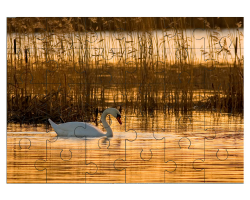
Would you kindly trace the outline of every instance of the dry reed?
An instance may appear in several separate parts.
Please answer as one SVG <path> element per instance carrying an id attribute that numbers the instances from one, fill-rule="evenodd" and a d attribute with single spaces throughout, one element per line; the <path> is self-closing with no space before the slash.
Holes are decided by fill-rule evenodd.
<path id="1" fill-rule="evenodd" d="M 206 41 L 209 48 L 202 51 L 200 60 L 194 50 L 195 39 L 187 35 L 187 30 L 196 28 L 193 24 L 196 19 L 176 18 L 87 18 L 50 18 L 46 19 L 24 18 L 16 19 L 8 19 L 7 58 L 7 90 L 8 122 L 31 123 L 45 123 L 49 117 L 56 121 L 65 121 L 80 120 L 97 122 L 98 113 L 103 111 L 107 107 L 113 107 L 136 110 L 138 114 L 151 114 L 160 110 L 166 113 L 173 113 L 180 112 L 185 113 L 197 110 L 211 110 L 211 112 L 223 112 L 230 113 L 243 112 L 243 57 L 242 47 L 243 33 L 238 29 L 243 25 L 237 21 L 235 34 L 230 36 L 232 43 L 231 49 L 225 41 L 219 51 L 216 47 L 220 41 L 218 27 L 210 27 L 209 19 L 203 18 L 197 20 L 205 25 L 207 37 Z M 202 62 L 205 55 L 209 55 L 210 61 Z M 234 61 L 230 62 L 233 55 Z"/>

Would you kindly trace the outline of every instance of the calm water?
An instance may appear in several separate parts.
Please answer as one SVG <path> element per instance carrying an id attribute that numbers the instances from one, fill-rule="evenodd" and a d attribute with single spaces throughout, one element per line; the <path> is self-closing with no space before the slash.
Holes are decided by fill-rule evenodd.
<path id="1" fill-rule="evenodd" d="M 7 183 L 14 183 L 183 183 L 244 183 L 244 136 L 243 132 L 244 120 L 241 116 L 207 112 L 193 112 L 193 115 L 170 115 L 138 116 L 131 114 L 126 116 L 126 124 L 124 115 L 122 127 L 113 118 L 109 121 L 115 137 L 109 139 L 103 138 L 58 138 L 56 134 L 51 128 L 47 129 L 44 125 L 36 127 L 29 125 L 20 126 L 12 124 L 8 125 L 7 140 Z M 104 130 L 100 123 L 97 127 Z"/>
<path id="2" fill-rule="evenodd" d="M 65 121 L 68 115 L 72 116 L 82 110 L 84 101 L 92 108 L 103 108 L 111 105 L 120 106 L 128 106 L 137 111 L 122 113 L 122 126 L 113 118 L 107 118 L 114 133 L 114 138 L 59 138 L 51 127 L 47 125 L 24 125 L 8 124 L 7 133 L 7 183 L 14 183 L 244 183 L 244 120 L 242 115 L 232 115 L 224 113 L 190 111 L 196 102 L 214 95 L 220 95 L 221 99 L 225 97 L 232 73 L 228 63 L 235 63 L 234 43 L 237 37 L 238 60 L 243 61 L 244 53 L 244 34 L 243 29 L 223 29 L 219 31 L 198 29 L 178 30 L 169 29 L 161 31 L 139 32 L 114 31 L 54 34 L 44 32 L 36 34 L 8 34 L 7 39 L 8 89 L 9 112 L 13 109 L 19 120 L 30 119 L 34 111 L 39 111 L 36 117 L 48 115 L 48 104 L 35 104 L 34 109 L 25 117 L 20 110 L 26 109 L 23 104 L 14 102 L 13 94 L 16 95 L 14 86 L 17 82 L 23 91 L 35 95 L 47 95 L 51 90 L 59 91 L 59 85 L 65 88 L 61 95 L 65 95 L 65 102 L 60 100 L 50 100 L 50 115 L 59 113 Z M 173 114 L 172 109 L 167 114 L 162 112 L 163 103 L 168 108 L 179 102 L 181 108 L 186 99 L 184 95 L 190 95 L 194 100 L 188 103 L 189 108 L 186 115 L 178 114 Z M 184 68 L 184 65 L 172 66 L 182 60 L 191 65 L 202 64 L 209 69 L 203 72 L 203 68 Z M 83 65 L 83 56 L 89 62 L 96 65 L 86 65 L 89 74 L 85 84 L 82 79 Z M 142 60 L 147 61 L 148 71 L 145 72 L 142 63 L 136 72 L 133 63 Z M 217 67 L 211 64 L 213 60 L 226 65 Z M 108 68 L 105 64 L 119 63 L 116 68 Z M 152 114 L 142 111 L 144 106 L 150 110 L 156 109 Z M 14 38 L 16 42 L 16 54 L 14 54 Z M 97 126 L 104 131 L 101 122 Z M 27 70 L 25 78 L 23 73 L 23 69 Z M 28 112 L 32 105 L 27 105 Z M 66 95 L 71 99 L 67 102 Z M 89 100 L 94 105 L 89 105 Z M 162 105 L 153 107 L 154 104 Z M 170 65 L 166 68 L 165 63 Z"/>

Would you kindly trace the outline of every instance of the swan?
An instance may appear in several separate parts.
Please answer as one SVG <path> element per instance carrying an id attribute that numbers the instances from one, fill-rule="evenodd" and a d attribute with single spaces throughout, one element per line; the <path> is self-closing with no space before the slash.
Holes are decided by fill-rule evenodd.
<path id="1" fill-rule="evenodd" d="M 108 108 L 102 113 L 101 120 L 102 123 L 107 132 L 106 134 L 102 131 L 96 127 L 88 123 L 82 122 L 69 122 L 56 125 L 51 119 L 48 119 L 55 132 L 56 132 L 58 136 L 71 137 L 103 137 L 101 136 L 113 137 L 113 133 L 111 128 L 108 124 L 106 120 L 106 116 L 109 114 L 116 118 L 120 125 L 121 123 L 122 125 L 121 119 L 121 115 L 119 111 L 117 109 L 113 108 Z"/>

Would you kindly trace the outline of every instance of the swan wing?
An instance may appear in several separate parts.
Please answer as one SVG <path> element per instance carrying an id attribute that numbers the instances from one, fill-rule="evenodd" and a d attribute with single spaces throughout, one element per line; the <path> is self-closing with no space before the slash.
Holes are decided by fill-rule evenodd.
<path id="1" fill-rule="evenodd" d="M 69 123 L 60 124 L 57 126 L 57 130 L 54 130 L 60 135 L 61 135 L 73 137 L 83 137 L 85 136 L 90 137 L 103 136 L 104 134 L 101 130 L 91 124 L 83 122 L 67 122 Z"/>

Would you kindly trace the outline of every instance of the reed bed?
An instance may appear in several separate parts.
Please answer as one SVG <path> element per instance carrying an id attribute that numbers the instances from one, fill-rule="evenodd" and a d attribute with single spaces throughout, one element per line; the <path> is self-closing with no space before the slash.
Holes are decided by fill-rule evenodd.
<path id="1" fill-rule="evenodd" d="M 208 111 L 220 113 L 243 113 L 244 100 L 243 85 L 244 75 L 243 71 L 244 53 L 242 25 L 241 19 L 222 19 L 223 23 L 217 23 L 229 27 L 227 37 L 223 37 L 218 26 L 210 24 L 219 19 L 201 18 L 65 18 L 14 18 L 7 21 L 8 34 L 7 39 L 7 92 L 8 122 L 23 123 L 45 123 L 49 117 L 56 121 L 93 121 L 97 123 L 98 114 L 108 107 L 118 107 L 122 112 L 130 110 L 140 115 L 150 115 L 162 110 L 165 114 L 178 113 L 186 113 L 194 111 Z M 199 38 L 191 37 L 188 31 L 197 29 L 204 30 L 206 48 L 195 47 Z"/>

